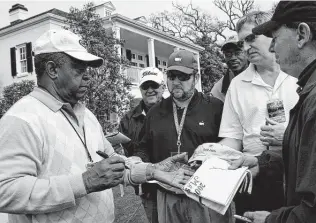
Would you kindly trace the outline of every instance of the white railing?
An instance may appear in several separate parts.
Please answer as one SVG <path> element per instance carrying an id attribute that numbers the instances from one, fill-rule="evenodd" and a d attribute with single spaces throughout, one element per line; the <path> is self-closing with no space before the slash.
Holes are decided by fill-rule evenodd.
<path id="1" fill-rule="evenodd" d="M 126 69 L 128 79 L 129 78 L 130 78 L 132 83 L 134 84 L 138 84 L 140 80 L 141 76 L 140 78 L 140 72 L 142 68 L 134 67 L 132 66 Z"/>

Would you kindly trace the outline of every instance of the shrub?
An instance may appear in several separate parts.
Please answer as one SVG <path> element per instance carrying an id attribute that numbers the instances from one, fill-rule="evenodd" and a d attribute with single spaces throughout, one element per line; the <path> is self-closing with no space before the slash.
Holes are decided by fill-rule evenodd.
<path id="1" fill-rule="evenodd" d="M 4 88 L 3 93 L 3 97 L 0 101 L 0 119 L 8 109 L 15 103 L 20 99 L 31 92 L 34 88 L 35 86 L 35 82 L 30 80 L 25 80 L 20 82 L 12 84 Z"/>

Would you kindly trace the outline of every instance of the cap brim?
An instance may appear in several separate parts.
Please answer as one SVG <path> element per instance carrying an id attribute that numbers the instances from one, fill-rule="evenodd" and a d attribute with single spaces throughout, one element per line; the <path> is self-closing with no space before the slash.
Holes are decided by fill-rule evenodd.
<path id="1" fill-rule="evenodd" d="M 102 58 L 96 56 L 86 52 L 63 52 L 70 56 L 75 58 L 81 61 L 85 61 L 86 62 L 88 66 L 94 67 L 98 67 L 102 65 L 104 61 Z"/>
<path id="2" fill-rule="evenodd" d="M 146 76 L 142 78 L 139 84 L 140 87 L 143 83 L 144 83 L 148 81 L 151 81 L 155 82 L 160 85 L 161 84 L 163 80 L 161 80 L 158 76 L 154 75 L 146 75 Z"/>
<path id="3" fill-rule="evenodd" d="M 281 24 L 277 22 L 273 21 L 270 20 L 270 21 L 264 23 L 260 25 L 259 25 L 252 29 L 253 34 L 258 35 L 264 35 L 268 37 L 272 38 L 272 31 L 276 30 L 277 28 L 281 26 Z"/>
<path id="4" fill-rule="evenodd" d="M 233 48 L 231 47 L 239 48 L 241 47 L 239 47 L 237 42 L 228 42 L 230 43 L 225 43 L 221 48 L 222 51 L 228 48 Z"/>
<path id="5" fill-rule="evenodd" d="M 171 66 L 167 68 L 167 71 L 172 70 L 176 70 L 187 74 L 191 74 L 192 73 L 194 69 L 181 66 Z"/>

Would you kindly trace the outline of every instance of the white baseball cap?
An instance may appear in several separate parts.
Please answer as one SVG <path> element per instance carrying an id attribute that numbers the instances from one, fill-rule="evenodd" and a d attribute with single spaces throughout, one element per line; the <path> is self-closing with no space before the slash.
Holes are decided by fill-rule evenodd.
<path id="1" fill-rule="evenodd" d="M 140 87 L 144 82 L 148 81 L 152 81 L 155 82 L 160 85 L 163 84 L 164 81 L 163 74 L 158 68 L 154 67 L 149 67 L 142 69 L 140 73 L 141 75 L 141 79 L 139 85 Z"/>
<path id="2" fill-rule="evenodd" d="M 81 38 L 77 35 L 67 30 L 63 29 L 57 29 L 55 30 L 49 30 L 42 35 L 36 40 L 35 45 L 33 50 L 35 55 L 47 53 L 52 53 L 63 52 L 68 55 L 81 61 L 87 62 L 88 66 L 95 67 L 100 67 L 103 63 L 103 59 L 87 52 L 87 51 L 79 42 Z"/>
<path id="3" fill-rule="evenodd" d="M 221 48 L 222 51 L 229 48 L 229 47 L 233 47 L 242 48 L 242 42 L 239 41 L 237 34 L 231 36 L 229 36 L 224 43 Z"/>

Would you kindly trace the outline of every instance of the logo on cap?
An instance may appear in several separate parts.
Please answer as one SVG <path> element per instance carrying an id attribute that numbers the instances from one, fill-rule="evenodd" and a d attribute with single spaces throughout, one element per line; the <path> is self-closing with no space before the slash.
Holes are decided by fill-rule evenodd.
<path id="1" fill-rule="evenodd" d="M 176 63 L 177 62 L 181 62 L 182 60 L 182 58 L 175 58 Z"/>
<path id="2" fill-rule="evenodd" d="M 149 71 L 145 71 L 144 73 L 143 71 L 142 77 L 150 75 L 154 75 L 157 76 L 157 73 Z"/>

